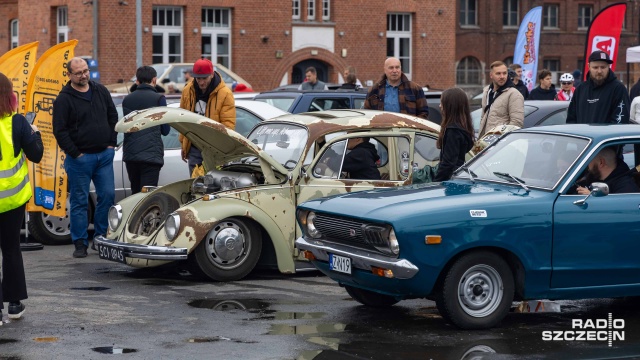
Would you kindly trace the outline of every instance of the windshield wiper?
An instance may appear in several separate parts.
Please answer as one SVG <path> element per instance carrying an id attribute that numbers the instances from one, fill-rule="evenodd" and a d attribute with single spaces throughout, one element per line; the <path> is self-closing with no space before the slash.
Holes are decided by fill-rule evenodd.
<path id="1" fill-rule="evenodd" d="M 463 164 L 460 168 L 461 169 L 465 170 L 469 176 L 470 180 L 475 183 L 475 178 L 479 177 L 474 172 L 469 169 L 469 167 Z"/>
<path id="2" fill-rule="evenodd" d="M 511 181 L 516 183 L 520 185 L 524 190 L 528 192 L 530 191 L 528 187 L 526 186 L 524 181 L 508 173 L 498 172 L 493 172 L 494 175 L 504 178 L 510 179 Z"/>

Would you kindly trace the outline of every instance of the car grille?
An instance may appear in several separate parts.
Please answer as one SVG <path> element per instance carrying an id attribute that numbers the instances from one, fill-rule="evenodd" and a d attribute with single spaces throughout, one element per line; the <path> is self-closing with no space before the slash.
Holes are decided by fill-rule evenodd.
<path id="1" fill-rule="evenodd" d="M 371 233 L 373 232 L 368 225 L 367 230 L 363 230 L 367 224 L 363 222 L 351 220 L 339 217 L 330 216 L 316 213 L 316 217 L 314 221 L 315 226 L 320 232 L 325 240 L 345 245 L 366 249 L 371 251 L 380 252 L 367 240 L 372 237 L 377 240 L 380 235 Z"/>

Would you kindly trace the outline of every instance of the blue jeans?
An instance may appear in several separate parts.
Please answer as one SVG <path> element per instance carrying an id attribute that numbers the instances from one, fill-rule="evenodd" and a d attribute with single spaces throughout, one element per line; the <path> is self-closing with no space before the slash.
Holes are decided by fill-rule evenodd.
<path id="1" fill-rule="evenodd" d="M 101 152 L 93 154 L 85 154 L 77 158 L 67 157 L 64 163 L 68 178 L 70 203 L 71 208 L 70 219 L 71 237 L 73 242 L 82 241 L 88 247 L 88 220 L 87 216 L 88 212 L 90 184 L 93 180 L 97 197 L 97 203 L 94 215 L 94 224 L 95 236 L 106 235 L 108 223 L 108 210 L 114 204 L 115 190 L 113 164 L 114 148 L 108 148 Z"/>

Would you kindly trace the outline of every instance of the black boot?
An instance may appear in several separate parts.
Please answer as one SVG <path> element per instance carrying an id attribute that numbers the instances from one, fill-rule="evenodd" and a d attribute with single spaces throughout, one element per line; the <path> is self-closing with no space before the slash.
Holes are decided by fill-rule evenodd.
<path id="1" fill-rule="evenodd" d="M 74 242 L 75 247 L 75 251 L 73 253 L 73 257 L 76 258 L 83 258 L 87 256 L 87 246 L 85 245 L 84 244 L 82 240 L 78 240 Z"/>

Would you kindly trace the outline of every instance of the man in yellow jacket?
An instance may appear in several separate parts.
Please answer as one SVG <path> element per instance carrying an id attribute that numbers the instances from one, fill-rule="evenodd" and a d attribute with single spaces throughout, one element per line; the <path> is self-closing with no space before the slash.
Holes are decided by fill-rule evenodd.
<path id="1" fill-rule="evenodd" d="M 219 73 L 215 72 L 213 68 L 213 64 L 207 59 L 201 58 L 194 63 L 192 74 L 194 80 L 187 83 L 183 90 L 180 103 L 181 108 L 197 113 L 219 122 L 228 128 L 234 130 L 235 128 L 236 116 L 235 103 L 232 91 L 228 88 Z M 192 145 L 190 141 L 182 134 L 179 137 L 182 150 L 182 159 L 188 163 L 190 175 L 192 174 L 195 166 L 202 164 L 202 156 L 199 149 Z"/>

